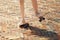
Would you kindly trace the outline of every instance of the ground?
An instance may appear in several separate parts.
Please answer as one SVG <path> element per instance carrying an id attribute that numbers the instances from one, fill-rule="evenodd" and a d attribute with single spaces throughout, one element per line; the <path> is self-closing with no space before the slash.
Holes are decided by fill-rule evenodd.
<path id="1" fill-rule="evenodd" d="M 34 28 L 30 30 L 29 28 L 27 31 L 26 29 L 21 29 L 21 28 L 19 28 L 19 25 L 24 24 L 22 23 L 22 19 L 24 19 L 22 18 L 21 8 L 20 8 L 20 0 L 0 0 L 0 40 L 11 40 L 12 39 L 12 40 L 54 40 L 54 38 L 51 38 L 51 37 L 46 37 L 46 36 L 37 36 L 38 34 L 41 34 L 39 32 L 42 32 L 40 30 L 44 30 L 44 31 L 42 31 L 43 33 L 45 33 L 45 30 L 47 32 L 51 31 L 52 35 L 53 33 L 57 33 L 58 35 L 60 35 L 60 0 L 37 0 L 37 4 L 38 4 L 38 12 L 40 16 L 43 16 L 45 18 L 45 20 L 43 20 L 42 22 L 39 22 L 39 18 L 36 15 L 34 11 L 34 9 L 32 5 L 32 1 L 31 0 L 24 0 L 24 8 L 25 8 L 24 17 L 25 18 L 25 22 L 28 22 L 29 23 L 29 25 L 33 26 L 32 28 Z M 32 31 L 33 31 L 33 34 L 32 34 Z M 33 34 L 35 34 L 34 36 Z M 38 34 L 35 33 L 38 33 Z M 37 32 L 37 31 L 39 31 Z M 53 33 L 52 32 L 53 32 Z M 46 34 L 45 34 L 46 35 Z"/>

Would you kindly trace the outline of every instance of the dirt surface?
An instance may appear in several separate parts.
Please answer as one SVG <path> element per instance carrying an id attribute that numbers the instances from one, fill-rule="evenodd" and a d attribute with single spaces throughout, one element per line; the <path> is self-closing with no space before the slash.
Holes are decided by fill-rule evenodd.
<path id="1" fill-rule="evenodd" d="M 24 16 L 25 22 L 28 22 L 31 27 L 32 25 L 31 29 L 26 30 L 28 29 L 23 29 L 19 28 L 19 25 L 23 24 L 22 21 L 23 17 L 22 19 L 22 15 L 20 5 L 20 0 L 0 0 L 0 40 L 57 40 L 57 35 L 60 35 L 60 0 L 37 0 L 38 7 L 38 11 L 39 15 L 38 13 L 37 15 L 42 16 L 46 19 L 41 22 L 39 22 L 39 18 L 37 17 L 35 12 L 34 13 L 34 9 L 32 5 L 32 1 L 30 0 L 24 0 L 24 10 L 25 8 L 24 12 Z"/>

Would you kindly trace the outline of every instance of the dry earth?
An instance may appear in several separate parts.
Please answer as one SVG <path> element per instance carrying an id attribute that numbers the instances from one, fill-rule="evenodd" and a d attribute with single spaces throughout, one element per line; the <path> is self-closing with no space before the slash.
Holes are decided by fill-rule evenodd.
<path id="1" fill-rule="evenodd" d="M 19 28 L 19 25 L 21 25 L 22 24 L 22 13 L 21 13 L 21 9 L 20 9 L 20 0 L 0 0 L 0 40 L 57 40 L 51 37 L 44 37 L 44 36 L 36 36 L 41 33 L 39 33 L 38 32 L 41 32 L 37 30 L 38 31 L 37 33 L 39 34 L 33 35 L 31 34 L 31 30 L 28 29 L 27 31 L 26 29 L 21 29 L 21 28 Z M 57 33 L 58 35 L 60 35 L 60 0 L 37 0 L 38 3 L 38 11 L 40 16 L 41 15 L 45 17 L 45 20 L 41 22 L 38 21 L 39 20 L 38 17 L 37 18 L 33 8 L 33 10 L 32 1 L 31 0 L 24 0 L 24 8 L 25 8 L 25 12 L 24 12 L 25 15 L 24 16 L 25 17 L 25 22 L 28 22 L 31 26 L 38 27 L 36 28 L 37 29 L 37 28 L 41 30 L 42 29 L 43 30 L 54 32 Z M 32 31 L 35 31 L 35 29 L 33 29 Z M 43 32 L 44 33 L 45 31 Z M 36 32 L 35 33 L 36 33 Z"/>

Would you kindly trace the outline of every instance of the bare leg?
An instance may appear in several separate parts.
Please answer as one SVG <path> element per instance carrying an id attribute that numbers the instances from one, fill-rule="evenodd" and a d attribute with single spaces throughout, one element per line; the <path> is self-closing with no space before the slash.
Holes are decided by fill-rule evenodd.
<path id="1" fill-rule="evenodd" d="M 38 9 L 37 0 L 32 0 L 32 5 L 34 9 L 35 13 L 39 12 L 38 11 Z"/>
<path id="2" fill-rule="evenodd" d="M 25 23 L 24 16 L 24 0 L 20 0 L 20 7 L 23 20 L 22 19 L 23 25 Z"/>

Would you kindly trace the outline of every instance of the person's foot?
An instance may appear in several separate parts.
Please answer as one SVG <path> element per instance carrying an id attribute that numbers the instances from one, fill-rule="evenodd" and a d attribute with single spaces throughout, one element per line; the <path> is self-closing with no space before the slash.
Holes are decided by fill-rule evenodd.
<path id="1" fill-rule="evenodd" d="M 27 29 L 29 26 L 29 25 L 30 24 L 26 23 L 24 24 L 23 24 L 18 27 L 23 28 Z"/>
<path id="2" fill-rule="evenodd" d="M 43 19 L 44 20 L 46 19 L 42 16 L 39 17 L 39 21 L 40 23 Z"/>

